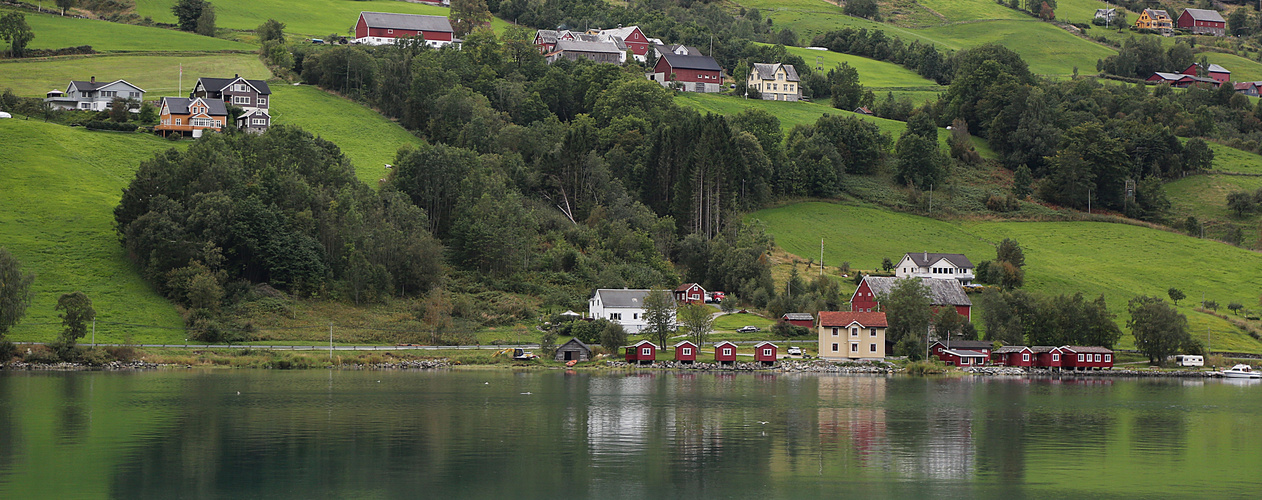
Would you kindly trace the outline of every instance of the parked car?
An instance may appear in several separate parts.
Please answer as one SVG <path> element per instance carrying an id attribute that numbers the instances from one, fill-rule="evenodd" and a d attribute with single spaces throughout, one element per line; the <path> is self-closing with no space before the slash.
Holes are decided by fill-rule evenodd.
<path id="1" fill-rule="evenodd" d="M 745 333 L 756 332 L 760 330 L 759 328 L 751 325 L 747 325 L 735 330 L 739 333 Z"/>
<path id="2" fill-rule="evenodd" d="M 803 356 L 803 351 L 801 347 L 792 346 L 787 349 L 787 354 L 791 356 Z"/>

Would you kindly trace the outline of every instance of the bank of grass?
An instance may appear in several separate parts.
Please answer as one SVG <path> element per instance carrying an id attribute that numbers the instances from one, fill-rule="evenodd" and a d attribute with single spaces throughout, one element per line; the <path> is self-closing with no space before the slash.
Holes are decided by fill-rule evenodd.
<path id="1" fill-rule="evenodd" d="M 1014 9 L 1007 8 L 991 0 L 916 0 L 919 4 L 943 16 L 950 22 L 954 22 L 997 19 L 1011 20 L 1016 19 L 1030 19 L 1029 15 Z"/>
<path id="2" fill-rule="evenodd" d="M 218 27 L 236 30 L 253 30 L 269 18 L 274 18 L 286 24 L 286 33 L 312 38 L 322 38 L 332 34 L 344 36 L 353 36 L 353 28 L 361 11 L 447 16 L 450 9 L 431 5 L 390 0 L 349 1 L 345 0 L 218 0 L 214 2 L 216 9 L 216 23 Z M 136 0 L 136 11 L 139 15 L 151 17 L 157 22 L 170 23 L 177 22 L 170 9 L 177 0 Z M 498 33 L 510 24 L 495 17 L 492 22 L 493 27 Z"/>
<path id="3" fill-rule="evenodd" d="M 1229 227 L 1242 226 L 1249 229 L 1245 231 L 1246 245 L 1256 247 L 1259 234 L 1251 228 L 1257 228 L 1262 216 L 1256 213 L 1239 216 L 1227 208 L 1226 199 L 1229 193 L 1239 191 L 1255 192 L 1262 187 L 1262 177 L 1206 174 L 1191 176 L 1165 184 L 1165 191 L 1172 204 L 1172 212 L 1193 216 L 1205 227 L 1205 236 L 1212 239 L 1223 239 L 1227 237 Z"/>
<path id="4" fill-rule="evenodd" d="M 271 113 L 274 123 L 298 125 L 313 134 L 335 142 L 355 166 L 358 179 L 376 188 L 387 172 L 383 165 L 393 163 L 396 153 L 403 146 L 420 146 L 424 141 L 378 113 L 357 103 L 328 93 L 316 87 L 304 85 L 299 86 L 277 83 L 272 85 Z"/>
<path id="5" fill-rule="evenodd" d="M 51 49 L 89 45 L 97 52 L 245 51 L 250 52 L 256 51 L 257 47 L 248 44 L 168 29 L 54 15 L 22 11 L 35 36 L 29 47 L 33 49 Z M 0 8 L 0 14 L 9 13 L 10 9 Z"/>
<path id="6" fill-rule="evenodd" d="M 766 331 L 775 324 L 775 320 L 751 313 L 733 313 L 720 316 L 715 320 L 714 325 L 715 331 L 735 332 L 735 330 L 745 326 L 755 326 L 761 330 L 752 335 L 762 334 L 764 336 L 770 335 Z"/>
<path id="7" fill-rule="evenodd" d="M 1257 283 L 1262 282 L 1262 255 L 1228 245 L 1139 226 L 1093 222 L 1044 222 L 942 221 L 866 207 L 810 202 L 759 211 L 748 217 L 764 221 L 780 246 L 795 255 L 818 255 L 820 238 L 826 239 L 825 258 L 828 262 L 850 261 L 852 266 L 867 269 L 878 268 L 882 258 L 899 259 L 905 252 L 926 250 L 967 254 L 975 262 L 994 258 L 994 246 L 1006 236 L 1021 242 L 1026 258 L 1026 289 L 1047 294 L 1070 294 L 1081 291 L 1088 299 L 1104 294 L 1121 327 L 1125 325 L 1127 300 L 1137 295 L 1166 296 L 1167 289 L 1177 286 L 1190 297 L 1178 305 L 1198 339 L 1206 335 L 1207 329 L 1213 329 L 1214 349 L 1244 352 L 1262 352 L 1262 344 L 1225 320 L 1191 310 L 1202 294 L 1222 305 L 1230 302 L 1257 303 Z M 1133 348 L 1133 339 L 1127 331 L 1117 347 Z"/>
<path id="8" fill-rule="evenodd" d="M 925 88 L 929 90 L 946 90 L 933 81 L 922 77 L 913 71 L 896 64 L 853 55 L 821 50 L 813 50 L 800 47 L 786 47 L 787 52 L 803 58 L 807 65 L 825 72 L 845 62 L 858 71 L 862 84 L 868 87 L 887 88 Z"/>
<path id="9" fill-rule="evenodd" d="M 109 55 L 60 57 L 47 60 L 0 60 L 0 89 L 9 88 L 17 95 L 27 97 L 42 97 L 50 90 L 65 90 L 70 80 L 87 80 L 94 75 L 99 82 L 123 79 L 145 90 L 147 100 L 154 100 L 162 96 L 186 96 L 199 76 L 231 76 L 236 74 L 253 79 L 270 79 L 271 74 L 255 54 L 168 54 L 164 55 Z M 180 89 L 180 67 L 183 68 L 183 89 Z"/>
<path id="10" fill-rule="evenodd" d="M 179 145 L 151 135 L 109 132 L 94 132 L 19 118 L 0 121 L 0 215 L 0 246 L 6 246 L 22 263 L 25 269 L 35 273 L 34 296 L 25 318 L 10 331 L 10 339 L 22 341 L 52 341 L 62 329 L 54 307 L 60 294 L 80 290 L 91 298 L 97 312 L 96 339 L 101 342 L 155 343 L 183 340 L 182 322 L 174 307 L 143 281 L 127 258 L 113 229 L 113 211 L 139 163 L 156 153 Z"/>

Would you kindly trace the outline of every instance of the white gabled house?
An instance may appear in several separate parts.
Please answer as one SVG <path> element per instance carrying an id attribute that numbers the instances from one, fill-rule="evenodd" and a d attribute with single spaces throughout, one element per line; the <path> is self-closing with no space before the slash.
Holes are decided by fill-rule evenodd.
<path id="1" fill-rule="evenodd" d="M 648 326 L 645 317 L 644 300 L 651 290 L 645 289 L 598 289 L 589 301 L 589 316 L 593 319 L 606 319 L 622 326 L 628 334 L 638 334 Z M 671 317 L 671 325 L 675 324 L 674 310 L 672 308 Z"/>
<path id="2" fill-rule="evenodd" d="M 916 277 L 923 278 L 944 278 L 955 279 L 964 284 L 969 284 L 974 278 L 974 266 L 964 254 L 956 254 L 919 252 L 920 253 L 908 253 L 899 261 L 895 270 L 895 277 L 900 278 Z"/>
<path id="3" fill-rule="evenodd" d="M 98 82 L 94 76 L 88 81 L 71 81 L 65 92 L 55 90 L 47 93 L 45 101 L 55 108 L 97 111 L 103 111 L 109 108 L 115 98 L 134 100 L 134 109 L 138 110 L 144 96 L 145 91 L 121 79 L 110 82 Z"/>

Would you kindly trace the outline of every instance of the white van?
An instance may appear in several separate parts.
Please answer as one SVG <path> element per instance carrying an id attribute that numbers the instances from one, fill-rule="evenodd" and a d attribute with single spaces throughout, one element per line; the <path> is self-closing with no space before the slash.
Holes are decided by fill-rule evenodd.
<path id="1" fill-rule="evenodd" d="M 1176 365 L 1180 366 L 1189 367 L 1195 366 L 1200 367 L 1204 366 L 1204 360 L 1202 355 L 1177 355 L 1175 358 Z"/>

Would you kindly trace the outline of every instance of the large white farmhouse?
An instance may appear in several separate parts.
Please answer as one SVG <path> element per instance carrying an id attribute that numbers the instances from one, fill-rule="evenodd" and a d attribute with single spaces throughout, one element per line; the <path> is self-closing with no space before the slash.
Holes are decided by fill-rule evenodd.
<path id="1" fill-rule="evenodd" d="M 648 326 L 645 317 L 644 300 L 651 290 L 645 289 L 598 289 L 589 301 L 589 316 L 594 319 L 605 319 L 621 325 L 628 334 L 638 334 Z M 674 310 L 672 316 L 671 324 L 674 325 Z"/>
<path id="2" fill-rule="evenodd" d="M 964 254 L 933 253 L 921 252 L 919 253 L 907 253 L 897 266 L 894 273 L 897 278 L 917 277 L 922 278 L 949 278 L 958 280 L 963 284 L 969 284 L 974 278 L 974 266 Z"/>

